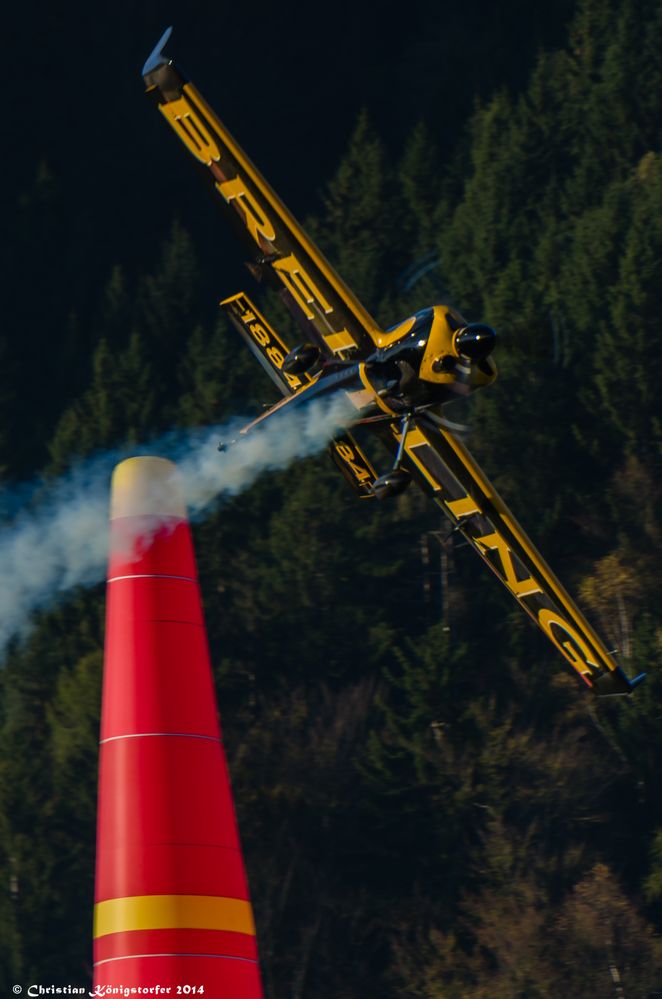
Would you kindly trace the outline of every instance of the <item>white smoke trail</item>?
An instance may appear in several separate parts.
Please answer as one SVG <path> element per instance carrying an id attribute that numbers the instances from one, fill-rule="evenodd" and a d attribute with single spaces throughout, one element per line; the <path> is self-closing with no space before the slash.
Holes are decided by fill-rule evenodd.
<path id="1" fill-rule="evenodd" d="M 343 393 L 299 407 L 286 408 L 222 453 L 217 452 L 217 441 L 235 437 L 242 423 L 236 420 L 222 426 L 168 435 L 140 448 L 97 455 L 83 462 L 55 483 L 32 490 L 28 503 L 26 487 L 0 494 L 0 507 L 13 516 L 0 527 L 0 659 L 13 636 L 25 637 L 31 627 L 31 616 L 36 610 L 46 609 L 73 586 L 95 584 L 104 578 L 108 556 L 109 487 L 112 470 L 119 460 L 134 454 L 155 454 L 175 461 L 181 474 L 190 515 L 194 518 L 216 501 L 246 489 L 264 472 L 284 468 L 294 460 L 320 452 L 338 430 L 348 425 L 356 412 Z"/>

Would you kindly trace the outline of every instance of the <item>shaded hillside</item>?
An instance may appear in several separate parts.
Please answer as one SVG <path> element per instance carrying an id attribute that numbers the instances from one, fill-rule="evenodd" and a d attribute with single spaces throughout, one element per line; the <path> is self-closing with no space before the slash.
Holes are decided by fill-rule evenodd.
<path id="1" fill-rule="evenodd" d="M 213 658 L 270 999 L 446 999 L 610 995 L 616 971 L 628 996 L 645 998 L 662 989 L 662 813 L 656 779 L 662 763 L 657 662 L 661 652 L 659 318 L 662 309 L 661 8 L 651 1 L 582 0 L 563 45 L 546 47 L 516 93 L 500 89 L 473 111 L 461 140 L 450 151 L 443 109 L 430 107 L 396 152 L 379 107 L 361 116 L 309 225 L 322 247 L 369 308 L 387 323 L 439 297 L 498 327 L 500 380 L 472 404 L 470 446 L 589 616 L 624 657 L 629 673 L 651 673 L 632 701 L 594 702 L 466 547 L 436 547 L 439 516 L 414 490 L 385 505 L 358 504 L 324 456 L 271 475 L 196 527 L 196 541 Z M 95 794 L 103 593 L 92 589 L 39 618 L 30 641 L 11 650 L 0 683 L 0 982 L 84 983 L 89 973 Z M 207 299 L 209 251 L 176 198 L 148 265 L 122 267 L 60 330 L 59 346 L 76 366 L 49 439 L 47 469 L 57 474 L 76 457 L 123 440 L 142 440 L 169 426 L 208 423 L 272 397 L 269 384 Z M 15 413 L 18 380 L 40 349 L 13 354 L 14 374 L 0 385 L 0 403 Z M 201 217 L 208 205 L 187 172 L 186 212 Z M 49 175 L 23 209 L 49 203 Z M 26 254 L 38 239 L 26 222 L 21 228 Z M 154 140 L 168 150 L 172 137 L 154 127 Z M 9 435 L 3 460 L 19 468 Z"/>

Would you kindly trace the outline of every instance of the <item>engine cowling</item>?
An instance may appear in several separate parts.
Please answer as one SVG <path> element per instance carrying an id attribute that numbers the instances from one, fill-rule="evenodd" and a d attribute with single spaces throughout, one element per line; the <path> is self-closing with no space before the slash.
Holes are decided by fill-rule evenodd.
<path id="1" fill-rule="evenodd" d="M 481 323 L 474 323 L 466 326 L 455 333 L 453 344 L 459 355 L 469 358 L 473 362 L 479 362 L 489 356 L 493 351 L 496 341 L 496 332 L 492 327 Z"/>

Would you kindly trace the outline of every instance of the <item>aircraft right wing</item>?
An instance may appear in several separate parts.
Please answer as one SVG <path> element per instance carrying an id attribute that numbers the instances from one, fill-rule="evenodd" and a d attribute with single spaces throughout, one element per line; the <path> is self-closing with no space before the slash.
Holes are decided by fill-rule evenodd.
<path id="1" fill-rule="evenodd" d="M 431 414 L 418 414 L 406 438 L 403 463 L 423 489 L 432 497 L 452 523 L 517 600 L 525 612 L 531 617 L 580 676 L 586 685 L 599 695 L 628 694 L 644 678 L 644 674 L 630 680 L 582 614 L 466 448 L 448 429 L 437 423 Z M 400 422 L 395 421 L 377 430 L 391 451 L 396 451 L 401 439 Z"/>
<path id="2" fill-rule="evenodd" d="M 264 281 L 277 290 L 303 330 L 306 339 L 315 343 L 327 357 L 350 358 L 367 356 L 378 344 L 383 331 L 319 251 L 192 84 L 187 81 L 162 51 L 170 35 L 170 28 L 159 42 L 143 68 L 147 92 L 155 101 L 161 113 L 198 163 L 219 205 L 247 248 L 250 258 L 248 265 L 256 278 Z"/>

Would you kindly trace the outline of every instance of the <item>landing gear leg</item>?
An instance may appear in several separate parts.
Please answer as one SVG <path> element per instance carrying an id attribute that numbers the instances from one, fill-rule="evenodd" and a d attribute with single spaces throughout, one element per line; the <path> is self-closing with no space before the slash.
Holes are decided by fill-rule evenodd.
<path id="1" fill-rule="evenodd" d="M 390 471 L 375 480 L 372 487 L 373 494 L 380 500 L 400 494 L 408 487 L 411 481 L 410 473 L 401 467 L 406 445 L 406 441 L 412 419 L 412 412 L 407 412 L 402 420 L 400 441 L 394 464 Z"/>
<path id="2" fill-rule="evenodd" d="M 401 426 L 401 438 L 399 444 L 398 450 L 392 472 L 399 471 L 403 456 L 412 416 L 412 414 L 408 411 L 403 420 Z"/>

